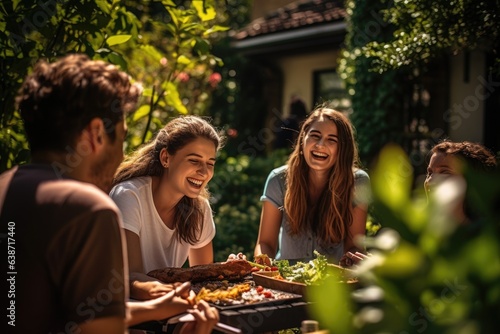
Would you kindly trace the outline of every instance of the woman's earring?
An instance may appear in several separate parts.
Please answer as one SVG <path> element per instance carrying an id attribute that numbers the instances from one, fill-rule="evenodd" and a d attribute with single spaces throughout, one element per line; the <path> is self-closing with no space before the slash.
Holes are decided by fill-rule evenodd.
<path id="1" fill-rule="evenodd" d="M 299 154 L 302 155 L 303 155 L 303 151 L 300 151 Z"/>
<path id="2" fill-rule="evenodd" d="M 167 163 L 163 163 L 163 165 L 165 168 L 169 168 L 168 167 Z"/>

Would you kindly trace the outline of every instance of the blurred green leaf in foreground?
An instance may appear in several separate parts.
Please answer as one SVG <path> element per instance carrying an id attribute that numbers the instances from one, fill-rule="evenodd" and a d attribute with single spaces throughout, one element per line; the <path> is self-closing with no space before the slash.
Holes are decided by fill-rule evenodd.
<path id="1" fill-rule="evenodd" d="M 374 209 L 381 221 L 382 228 L 377 235 L 366 240 L 366 245 L 372 254 L 370 258 L 362 262 L 356 270 L 363 288 L 355 291 L 346 290 L 346 286 L 331 281 L 319 288 L 308 290 L 308 299 L 313 302 L 312 313 L 320 322 L 320 329 L 328 329 L 332 333 L 497 333 L 500 298 L 500 173 L 482 174 L 466 170 L 465 177 L 467 187 L 461 188 L 454 184 L 444 184 L 438 189 L 437 196 L 427 199 L 423 193 L 413 193 L 409 186 L 413 177 L 407 157 L 399 147 L 389 146 L 382 151 L 373 175 Z M 461 225 L 455 222 L 450 214 L 451 207 L 464 190 L 467 202 L 475 208 L 478 217 L 473 224 Z"/>

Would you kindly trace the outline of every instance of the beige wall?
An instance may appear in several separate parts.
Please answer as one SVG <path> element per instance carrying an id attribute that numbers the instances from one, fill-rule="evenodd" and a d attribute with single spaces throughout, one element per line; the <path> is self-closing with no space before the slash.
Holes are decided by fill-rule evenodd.
<path id="1" fill-rule="evenodd" d="M 483 142 L 484 103 L 485 95 L 489 93 L 484 86 L 485 79 L 485 56 L 483 52 L 479 51 L 470 52 L 469 83 L 464 82 L 464 53 L 460 54 L 451 58 L 450 85 L 450 100 L 449 109 L 443 114 L 443 118 L 448 124 L 450 139 L 454 141 L 461 141 L 466 140 L 478 142 Z"/>
<path id="2" fill-rule="evenodd" d="M 282 100 L 284 109 L 282 113 L 287 116 L 289 112 L 289 105 L 292 95 L 295 94 L 302 98 L 306 104 L 307 109 L 310 111 L 312 107 L 313 91 L 313 72 L 319 70 L 324 70 L 336 68 L 337 64 L 338 50 L 331 50 L 329 51 L 319 52 L 312 54 L 293 57 L 281 58 L 277 62 L 281 69 L 284 77 L 284 83 Z"/>

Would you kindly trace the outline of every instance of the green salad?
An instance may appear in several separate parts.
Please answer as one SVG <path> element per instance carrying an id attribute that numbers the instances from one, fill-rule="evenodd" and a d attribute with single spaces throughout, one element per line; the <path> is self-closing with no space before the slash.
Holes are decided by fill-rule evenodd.
<path id="1" fill-rule="evenodd" d="M 289 265 L 289 260 L 275 260 L 273 263 L 278 269 L 282 277 L 290 281 L 303 283 L 307 285 L 313 285 L 318 284 L 325 279 L 332 276 L 341 276 L 341 273 L 330 266 L 328 266 L 328 262 L 326 256 L 322 255 L 318 252 L 314 250 L 315 259 L 311 260 L 308 262 L 298 262 L 293 265 Z"/>

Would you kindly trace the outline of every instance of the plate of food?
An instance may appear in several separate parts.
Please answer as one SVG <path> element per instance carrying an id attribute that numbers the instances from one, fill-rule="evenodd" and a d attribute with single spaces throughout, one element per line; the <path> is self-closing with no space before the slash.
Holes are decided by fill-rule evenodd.
<path id="1" fill-rule="evenodd" d="M 257 284 L 252 280 L 243 280 L 238 282 L 232 281 L 213 281 L 193 283 L 192 288 L 196 295 L 196 301 L 204 300 L 221 310 L 273 304 L 279 304 L 298 300 L 302 299 L 302 295 L 268 288 L 262 286 Z"/>
<path id="2" fill-rule="evenodd" d="M 279 273 L 276 275 L 272 275 L 266 274 L 269 272 L 252 272 L 253 279 L 256 285 L 258 285 L 269 288 L 300 295 L 303 296 L 305 293 L 306 288 L 306 284 L 302 283 L 295 282 L 289 281 L 283 278 Z"/>
<path id="3" fill-rule="evenodd" d="M 302 295 L 277 290 L 257 284 L 251 279 L 251 273 L 258 269 L 253 263 L 243 259 L 237 259 L 224 262 L 220 262 L 203 265 L 199 265 L 187 268 L 180 268 L 168 267 L 150 271 L 148 275 L 166 283 L 191 281 L 193 291 L 197 294 L 195 299 L 199 300 L 203 299 L 218 308 L 221 309 L 241 308 L 254 305 L 277 304 L 301 299 Z M 276 269 L 275 274 L 280 274 Z"/>
<path id="4" fill-rule="evenodd" d="M 305 295 L 307 286 L 320 284 L 324 279 L 337 279 L 339 283 L 356 284 L 357 280 L 354 273 L 351 269 L 345 268 L 328 262 L 325 256 L 315 252 L 316 258 L 309 261 L 293 261 L 296 264 L 290 265 L 291 261 L 285 260 L 276 260 L 266 259 L 267 265 L 262 265 L 264 269 L 252 272 L 254 283 L 271 289 L 279 290 L 296 294 Z M 269 270 L 269 268 L 278 268 L 275 270 Z"/>

